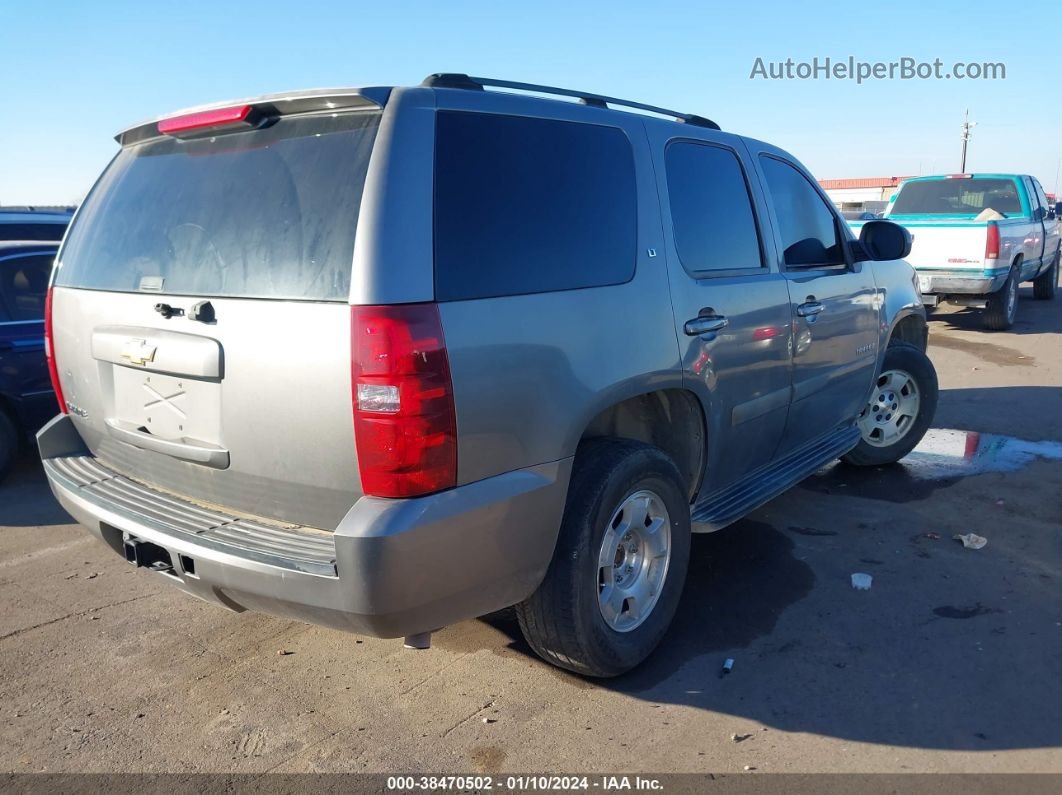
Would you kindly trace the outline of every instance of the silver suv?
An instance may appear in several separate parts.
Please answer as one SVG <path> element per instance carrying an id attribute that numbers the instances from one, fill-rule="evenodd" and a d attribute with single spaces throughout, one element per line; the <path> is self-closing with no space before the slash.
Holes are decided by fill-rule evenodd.
<path id="1" fill-rule="evenodd" d="M 38 436 L 47 476 L 61 505 L 120 555 L 193 595 L 237 611 L 250 609 L 425 646 L 436 628 L 514 605 L 528 642 L 545 660 L 586 675 L 616 676 L 646 659 L 666 631 L 683 588 L 692 533 L 722 529 L 835 458 L 876 466 L 902 458 L 926 431 L 938 399 L 922 304 L 907 256 L 911 238 L 889 221 L 869 221 L 857 241 L 804 167 L 778 148 L 726 132 L 705 118 L 591 94 L 445 73 L 414 87 L 319 90 L 221 104 L 143 123 L 119 133 L 120 150 L 80 208 L 61 250 L 46 303 L 50 367 L 62 412 Z"/>

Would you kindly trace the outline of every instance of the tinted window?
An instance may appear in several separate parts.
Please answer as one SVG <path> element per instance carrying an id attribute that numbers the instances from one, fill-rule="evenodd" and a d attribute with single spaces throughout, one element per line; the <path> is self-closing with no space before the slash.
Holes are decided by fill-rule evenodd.
<path id="1" fill-rule="evenodd" d="M 259 130 L 188 140 L 165 137 L 122 150 L 87 199 L 69 233 L 57 284 L 125 292 L 150 291 L 197 296 L 224 296 L 305 299 L 344 299 L 348 296 L 356 224 L 368 161 L 379 117 L 375 112 L 331 116 L 288 117 Z"/>
<path id="2" fill-rule="evenodd" d="M 56 242 L 61 241 L 67 226 L 65 223 L 43 222 L 28 223 L 24 222 L 0 222 L 0 240 L 52 241 Z"/>
<path id="3" fill-rule="evenodd" d="M 442 301 L 542 292 L 624 283 L 632 278 L 635 266 L 636 228 L 636 198 L 633 153 L 630 143 L 621 129 L 540 119 L 442 111 L 437 116 L 435 203 L 435 259 L 436 299 Z"/>
<path id="4" fill-rule="evenodd" d="M 977 215 L 989 208 L 1003 215 L 1022 215 L 1022 210 L 1015 180 L 1003 178 L 955 178 L 914 181 L 904 184 L 897 196 L 890 215 L 919 214 L 942 215 Z"/>
<path id="5" fill-rule="evenodd" d="M 675 240 L 681 263 L 690 271 L 718 270 L 761 267 L 762 263 L 759 240 L 750 196 L 739 160 L 732 151 L 719 147 L 690 143 L 673 143 L 666 150 L 667 181 Z"/>
<path id="6" fill-rule="evenodd" d="M 769 196 L 777 216 L 785 264 L 797 266 L 841 264 L 845 261 L 837 234 L 835 214 L 806 177 L 791 165 L 774 158 L 761 156 L 761 162 L 766 178 Z"/>
<path id="7" fill-rule="evenodd" d="M 0 319 L 14 321 L 43 320 L 45 299 L 54 256 L 50 255 L 29 255 L 0 260 Z"/>

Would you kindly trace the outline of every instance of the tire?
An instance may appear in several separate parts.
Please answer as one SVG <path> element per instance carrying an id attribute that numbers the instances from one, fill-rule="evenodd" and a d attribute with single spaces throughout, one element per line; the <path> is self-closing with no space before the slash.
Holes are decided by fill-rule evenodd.
<path id="1" fill-rule="evenodd" d="M 547 575 L 533 595 L 515 607 L 522 634 L 537 654 L 552 664 L 589 677 L 613 677 L 625 673 L 646 659 L 661 641 L 672 620 L 684 586 L 690 554 L 690 511 L 684 482 L 674 462 L 658 448 L 639 442 L 620 439 L 594 439 L 579 445 L 557 544 Z M 609 567 L 604 542 L 607 531 L 614 535 L 615 558 L 620 559 L 627 538 L 633 538 L 643 557 L 631 556 Z M 667 526 L 670 555 L 661 571 L 658 558 L 650 561 L 652 544 L 663 543 L 663 527 Z M 643 501 L 648 514 L 640 532 L 632 525 L 631 532 L 623 536 L 624 524 L 640 514 Z M 623 594 L 648 593 L 644 615 Z M 640 572 L 648 579 L 656 576 L 655 585 L 646 587 Z M 622 605 L 621 611 L 612 610 L 611 605 Z M 635 563 L 633 574 L 627 563 Z M 606 609 L 613 617 L 606 620 Z"/>
<path id="2" fill-rule="evenodd" d="M 986 307 L 983 311 L 982 318 L 985 328 L 989 330 L 1007 330 L 1012 327 L 1016 316 L 1018 300 L 1018 290 L 1020 279 L 1020 272 L 1019 267 L 1016 263 L 1010 270 L 1006 283 L 997 291 L 989 295 Z"/>
<path id="3" fill-rule="evenodd" d="M 938 398 L 938 382 L 935 368 L 925 353 L 913 345 L 897 342 L 887 348 L 882 369 L 867 407 L 859 421 L 862 437 L 858 445 L 841 459 L 847 463 L 858 466 L 879 466 L 897 462 L 911 452 L 928 430 L 935 414 Z M 899 436 L 892 438 L 886 429 L 894 425 Z M 901 414 L 905 404 L 914 411 L 913 415 Z M 912 406 L 911 395 L 917 397 L 917 407 Z M 912 389 L 907 394 L 901 393 L 905 387 Z M 910 418 L 905 422 L 897 417 Z M 901 374 L 898 378 L 891 374 Z"/>
<path id="4" fill-rule="evenodd" d="M 1056 292 L 1058 280 L 1060 258 L 1062 258 L 1062 252 L 1057 252 L 1048 270 L 1033 280 L 1033 290 L 1034 298 L 1038 300 L 1053 300 Z"/>
<path id="5" fill-rule="evenodd" d="M 6 412 L 0 409 L 0 481 L 2 481 L 9 472 L 19 452 L 19 436 L 16 426 Z"/>

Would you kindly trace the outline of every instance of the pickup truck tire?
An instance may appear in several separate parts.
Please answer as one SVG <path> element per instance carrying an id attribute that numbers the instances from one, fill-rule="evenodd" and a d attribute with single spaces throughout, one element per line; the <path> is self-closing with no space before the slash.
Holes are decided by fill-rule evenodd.
<path id="1" fill-rule="evenodd" d="M 11 419 L 4 410 L 0 407 L 0 481 L 2 481 L 9 472 L 17 456 L 19 449 L 19 437 L 16 427 Z"/>
<path id="2" fill-rule="evenodd" d="M 1033 281 L 1034 294 L 1034 298 L 1040 300 L 1050 300 L 1054 299 L 1057 287 L 1059 272 L 1059 265 L 1061 253 L 1057 251 L 1050 267 Z"/>
<path id="3" fill-rule="evenodd" d="M 524 637 L 538 655 L 557 666 L 591 677 L 612 677 L 625 673 L 643 661 L 661 641 L 672 620 L 682 592 L 688 566 L 691 535 L 689 506 L 684 482 L 675 463 L 660 449 L 642 442 L 601 437 L 581 443 L 575 459 L 566 506 L 554 555 L 544 580 L 531 597 L 514 607 Z"/>
<path id="4" fill-rule="evenodd" d="M 938 382 L 935 369 L 928 357 L 920 348 L 907 343 L 895 342 L 887 348 L 881 372 L 877 380 L 868 405 L 859 420 L 862 439 L 856 447 L 841 459 L 848 464 L 859 466 L 879 466 L 897 462 L 911 452 L 924 436 L 934 417 L 938 399 Z"/>
<path id="5" fill-rule="evenodd" d="M 997 291 L 988 296 L 986 307 L 982 314 L 982 321 L 987 330 L 1007 330 L 1012 327 L 1016 316 L 1018 300 L 1018 291 L 1020 279 L 1020 265 L 1014 264 L 1004 285 Z"/>

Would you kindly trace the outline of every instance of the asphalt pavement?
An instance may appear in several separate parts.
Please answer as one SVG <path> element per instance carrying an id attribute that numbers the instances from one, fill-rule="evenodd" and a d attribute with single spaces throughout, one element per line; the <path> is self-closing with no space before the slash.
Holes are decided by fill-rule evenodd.
<path id="1" fill-rule="evenodd" d="M 695 538 L 686 593 L 674 626 L 652 660 L 622 679 L 596 683 L 559 671 L 536 659 L 505 612 L 444 629 L 427 652 L 404 650 L 399 641 L 369 639 L 260 615 L 230 613 L 181 594 L 150 574 L 135 570 L 74 524 L 51 497 L 38 463 L 28 456 L 0 490 L 0 771 L 391 772 L 711 772 L 747 775 L 776 772 L 1062 772 L 1062 453 L 1062 325 L 1062 302 L 1035 302 L 1025 288 L 1013 332 L 985 333 L 972 310 L 942 309 L 931 316 L 931 352 L 943 389 L 931 443 L 907 465 L 866 471 L 833 464 L 724 532 Z M 967 549 L 952 536 L 971 532 L 989 539 L 984 549 Z M 852 573 L 872 575 L 870 591 L 852 589 Z M 735 660 L 731 674 L 720 674 L 726 658 Z"/>

